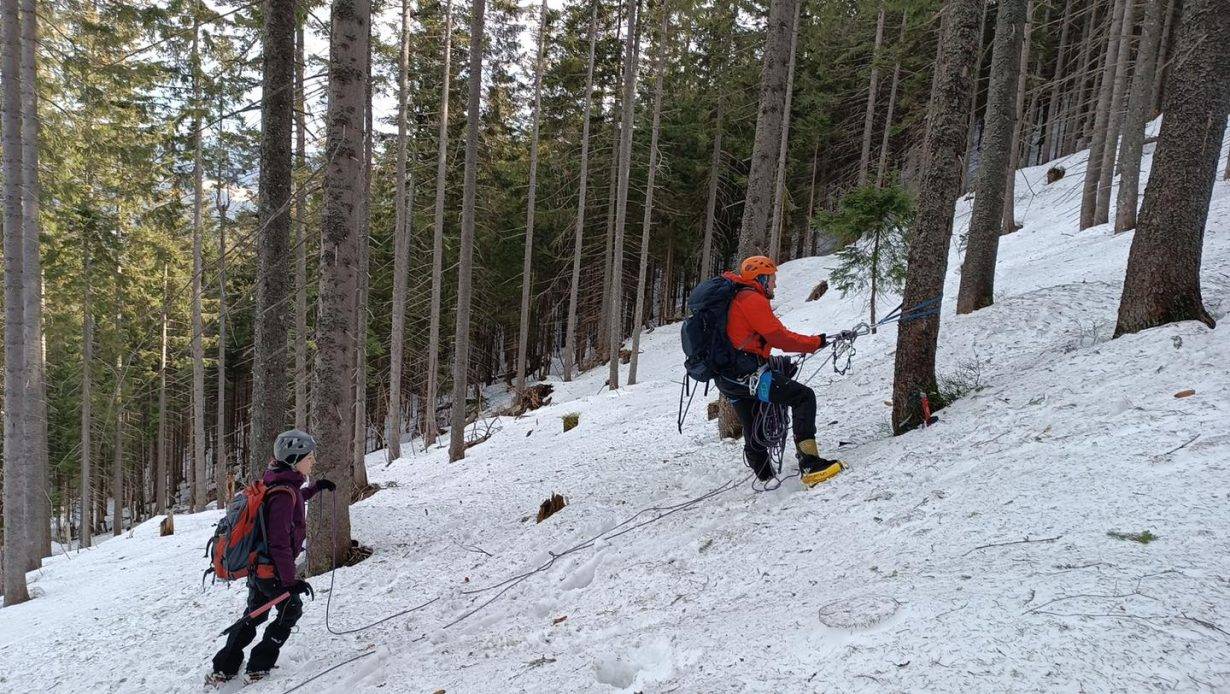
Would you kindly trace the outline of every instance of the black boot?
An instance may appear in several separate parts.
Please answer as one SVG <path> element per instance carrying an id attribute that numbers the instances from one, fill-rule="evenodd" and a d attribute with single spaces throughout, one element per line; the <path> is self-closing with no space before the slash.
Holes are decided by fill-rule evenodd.
<path id="1" fill-rule="evenodd" d="M 833 477 L 845 468 L 841 461 L 822 458 L 818 456 L 818 450 L 814 438 L 797 442 L 797 457 L 801 481 L 807 487 L 813 487 Z"/>
<path id="2" fill-rule="evenodd" d="M 775 478 L 776 474 L 772 463 L 767 453 L 761 452 L 753 452 L 745 450 L 745 462 L 753 471 L 761 482 L 766 482 Z"/>

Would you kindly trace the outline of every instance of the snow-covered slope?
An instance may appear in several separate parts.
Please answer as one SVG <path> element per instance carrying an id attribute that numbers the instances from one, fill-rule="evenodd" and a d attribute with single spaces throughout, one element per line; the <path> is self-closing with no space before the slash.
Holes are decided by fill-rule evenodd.
<path id="1" fill-rule="evenodd" d="M 352 636 L 332 636 L 324 628 L 330 576 L 314 578 L 318 594 L 286 646 L 277 676 L 250 689 L 280 693 L 353 656 L 369 654 L 311 681 L 299 691 L 640 691 L 653 692 L 1230 690 L 1230 332 L 1187 322 L 1109 341 L 1131 235 L 1076 228 L 1084 153 L 1067 160 L 1068 177 L 1046 187 L 1043 166 L 1019 172 L 1018 217 L 1026 227 L 1001 242 L 996 305 L 969 316 L 953 316 L 959 255 L 954 246 L 940 341 L 940 372 L 977 370 L 984 389 L 954 403 L 935 427 L 892 438 L 887 423 L 895 328 L 858 340 L 853 372 L 840 377 L 813 358 L 802 371 L 819 393 L 822 448 L 832 452 L 840 440 L 850 470 L 811 492 L 791 480 L 775 491 L 756 494 L 746 480 L 737 443 L 717 441 L 699 398 L 681 436 L 674 430 L 679 390 L 678 326 L 664 326 L 645 336 L 639 385 L 601 392 L 605 368 L 557 387 L 554 404 L 516 420 L 499 419 L 495 435 L 452 466 L 441 448 L 384 465 L 382 453 L 369 456 L 370 476 L 387 488 L 352 509 L 355 536 L 377 550 L 372 559 L 336 573 L 330 623 L 339 631 L 439 598 L 422 609 Z M 0 611 L 0 691 L 192 691 L 198 689 L 223 627 L 239 615 L 242 586 L 200 588 L 201 549 L 219 512 L 177 517 L 177 535 L 159 539 L 155 520 L 90 550 L 52 559 L 30 577 L 37 600 Z M 838 331 L 865 317 L 857 297 L 802 301 L 833 261 L 814 257 L 783 266 L 777 306 L 787 324 L 802 331 Z M 1225 317 L 1230 284 L 1230 184 L 1217 182 L 1204 252 L 1205 300 L 1216 317 Z M 553 491 L 568 497 L 568 507 L 540 525 L 532 520 L 537 505 Z M 721 493 L 622 534 L 614 535 L 713 489 Z M 1158 537 L 1147 545 L 1111 535 L 1147 531 Z M 564 434 L 560 417 L 579 412 L 580 426 Z M 549 564 L 502 593 L 502 581 Z M 596 542 L 551 561 L 554 555 L 602 534 Z M 969 201 L 958 208 L 958 234 L 968 218 Z"/>

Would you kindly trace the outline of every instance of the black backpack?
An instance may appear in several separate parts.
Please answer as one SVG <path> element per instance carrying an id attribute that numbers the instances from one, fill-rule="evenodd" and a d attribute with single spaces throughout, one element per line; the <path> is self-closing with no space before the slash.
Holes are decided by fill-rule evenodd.
<path id="1" fill-rule="evenodd" d="M 682 322 L 681 333 L 682 347 L 686 358 L 684 364 L 688 376 L 697 381 L 706 382 L 720 376 L 738 377 L 756 368 L 755 357 L 749 354 L 744 355 L 734 348 L 726 333 L 730 305 L 737 292 L 745 288 L 724 277 L 719 276 L 702 282 L 690 294 L 687 303 L 691 315 Z"/>

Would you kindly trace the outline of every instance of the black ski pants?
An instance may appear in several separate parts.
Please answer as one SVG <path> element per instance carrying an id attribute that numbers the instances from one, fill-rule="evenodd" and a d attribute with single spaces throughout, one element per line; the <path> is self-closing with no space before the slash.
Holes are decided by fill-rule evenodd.
<path id="1" fill-rule="evenodd" d="M 764 403 L 787 405 L 791 408 L 793 438 L 795 442 L 816 438 L 816 396 L 812 389 L 794 380 L 784 373 L 771 370 L 771 380 L 768 388 L 757 395 L 751 394 L 746 384 L 722 377 L 718 379 L 719 391 L 729 399 L 740 419 L 744 432 L 744 451 L 749 465 L 758 472 L 769 462 L 767 451 L 754 434 L 750 435 L 755 429 L 759 415 Z"/>
<path id="2" fill-rule="evenodd" d="M 271 612 L 276 611 L 276 617 L 265 629 L 263 638 L 252 650 L 246 670 L 251 673 L 271 670 L 275 665 L 281 648 L 302 614 L 302 601 L 299 595 L 293 594 L 274 608 L 251 620 L 247 620 L 229 634 L 225 645 L 213 658 L 214 671 L 233 677 L 237 675 L 244 658 L 244 650 L 255 638 L 258 626 L 266 620 Z M 285 592 L 276 579 L 260 579 L 249 576 L 247 601 L 244 616 Z"/>

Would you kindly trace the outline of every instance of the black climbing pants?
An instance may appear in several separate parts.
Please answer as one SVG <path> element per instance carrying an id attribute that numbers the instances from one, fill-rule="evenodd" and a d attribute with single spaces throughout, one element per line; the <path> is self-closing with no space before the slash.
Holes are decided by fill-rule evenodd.
<path id="1" fill-rule="evenodd" d="M 719 391 L 730 400 L 741 421 L 744 433 L 744 451 L 748 463 L 758 475 L 769 464 L 767 450 L 749 432 L 755 431 L 759 414 L 765 403 L 786 405 L 790 407 L 793 430 L 793 438 L 795 442 L 816 438 L 816 396 L 813 390 L 780 372 L 768 372 L 772 374 L 769 387 L 762 394 L 764 398 L 752 395 L 745 384 L 724 378 L 718 378 Z"/>
<path id="2" fill-rule="evenodd" d="M 265 629 L 263 638 L 252 650 L 246 670 L 250 672 L 263 672 L 273 668 L 283 645 L 302 614 L 302 602 L 299 595 L 293 594 L 274 608 L 251 620 L 247 620 L 229 634 L 225 645 L 213 658 L 214 671 L 233 677 L 237 674 L 244 658 L 244 649 L 256 636 L 257 627 L 267 619 L 270 613 L 276 610 L 276 617 Z M 247 604 L 244 613 L 248 614 L 284 592 L 276 579 L 259 579 L 249 576 Z"/>

